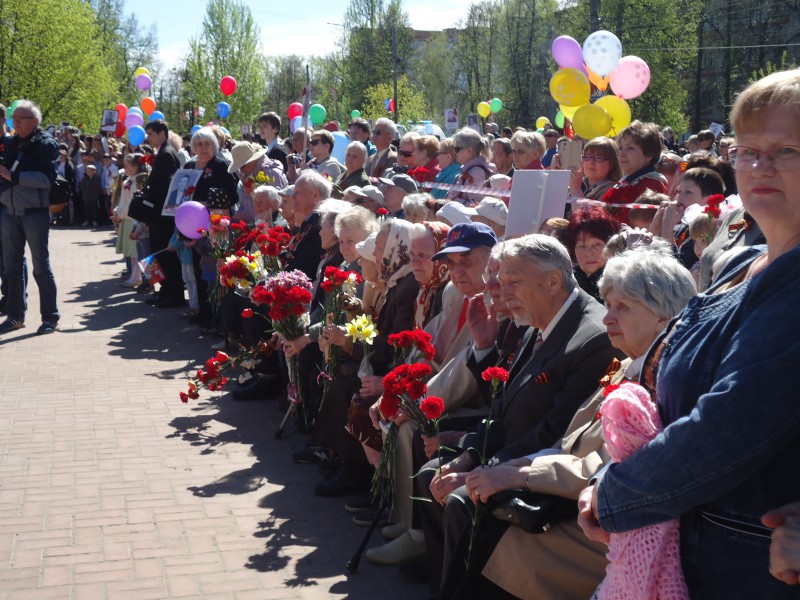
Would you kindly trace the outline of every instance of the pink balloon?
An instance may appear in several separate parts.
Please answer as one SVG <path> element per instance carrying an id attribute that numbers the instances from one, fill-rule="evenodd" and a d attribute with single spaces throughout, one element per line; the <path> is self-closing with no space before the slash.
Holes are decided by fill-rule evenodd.
<path id="1" fill-rule="evenodd" d="M 124 121 L 125 128 L 130 128 L 137 125 L 142 126 L 144 123 L 143 117 L 135 112 L 128 112 Z"/>
<path id="2" fill-rule="evenodd" d="M 178 230 L 185 236 L 191 239 L 198 239 L 203 236 L 198 230 L 203 229 L 208 230 L 210 217 L 208 209 L 201 203 L 194 201 L 187 201 L 180 205 L 175 212 L 175 224 Z"/>
<path id="3" fill-rule="evenodd" d="M 556 38 L 553 42 L 551 48 L 553 56 L 557 64 L 562 67 L 575 68 L 581 68 L 583 65 L 583 55 L 581 45 L 573 38 L 569 36 L 563 35 Z"/>
<path id="4" fill-rule="evenodd" d="M 298 116 L 302 115 L 303 109 L 302 104 L 298 102 L 294 102 L 289 105 L 287 112 L 290 120 Z"/>
<path id="5" fill-rule="evenodd" d="M 647 88 L 649 84 L 651 76 L 649 67 L 641 58 L 634 56 L 627 56 L 620 59 L 619 64 L 611 74 L 609 80 L 611 88 L 616 95 L 621 98 L 627 100 L 639 97 Z"/>

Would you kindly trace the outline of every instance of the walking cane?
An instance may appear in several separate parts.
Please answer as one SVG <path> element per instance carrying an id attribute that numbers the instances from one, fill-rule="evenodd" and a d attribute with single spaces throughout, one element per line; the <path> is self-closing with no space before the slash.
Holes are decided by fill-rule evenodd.
<path id="1" fill-rule="evenodd" d="M 293 406 L 293 402 L 290 400 L 285 414 L 281 422 L 274 435 L 275 439 L 281 439 L 287 422 L 291 414 Z"/>
<path id="2" fill-rule="evenodd" d="M 375 530 L 382 515 L 386 507 L 382 502 L 373 518 L 371 523 L 355 553 L 347 563 L 346 568 L 349 572 L 354 573 L 357 571 L 361 558 L 372 535 Z"/>

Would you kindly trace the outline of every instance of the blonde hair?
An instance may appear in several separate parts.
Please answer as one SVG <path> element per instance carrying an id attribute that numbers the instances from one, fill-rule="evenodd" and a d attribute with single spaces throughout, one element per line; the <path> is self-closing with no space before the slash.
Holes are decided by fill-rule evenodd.
<path id="1" fill-rule="evenodd" d="M 730 120 L 737 137 L 743 133 L 751 133 L 762 128 L 765 119 L 775 107 L 786 107 L 793 111 L 793 123 L 786 126 L 797 128 L 800 123 L 800 68 L 773 73 L 752 84 L 739 94 L 732 108 Z"/>
<path id="2" fill-rule="evenodd" d="M 540 158 L 544 154 L 546 147 L 546 143 L 543 135 L 537 132 L 523 130 L 521 131 L 516 131 L 512 136 L 510 141 L 512 146 L 517 145 L 522 146 L 537 151 Z"/>

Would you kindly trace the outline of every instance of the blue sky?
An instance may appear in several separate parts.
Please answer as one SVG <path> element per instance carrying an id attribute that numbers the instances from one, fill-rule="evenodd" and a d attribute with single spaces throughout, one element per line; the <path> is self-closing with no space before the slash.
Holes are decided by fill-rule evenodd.
<path id="1" fill-rule="evenodd" d="M 245 0 L 262 31 L 262 47 L 267 55 L 325 55 L 332 49 L 342 30 L 336 24 L 340 22 L 350 0 L 306 0 L 296 4 L 289 2 L 269 2 L 265 0 Z M 140 22 L 146 26 L 156 23 L 161 60 L 168 69 L 188 50 L 188 40 L 199 33 L 205 13 L 206 2 L 202 0 L 126 0 L 126 12 L 135 12 Z M 427 0 L 404 0 L 404 6 L 415 29 L 440 30 L 454 25 L 456 21 L 464 17 L 472 0 L 438 0 L 434 4 Z"/>

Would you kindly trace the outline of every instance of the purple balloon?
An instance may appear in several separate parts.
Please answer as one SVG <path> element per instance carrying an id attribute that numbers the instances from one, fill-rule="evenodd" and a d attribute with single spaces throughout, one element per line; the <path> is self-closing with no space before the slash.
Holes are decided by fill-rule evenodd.
<path id="1" fill-rule="evenodd" d="M 139 89 L 144 91 L 150 89 L 152 84 L 152 80 L 150 76 L 145 74 L 140 74 L 136 79 L 136 84 Z"/>
<path id="2" fill-rule="evenodd" d="M 198 230 L 203 229 L 208 230 L 210 217 L 209 212 L 203 204 L 195 201 L 187 201 L 180 205 L 175 212 L 175 224 L 178 230 L 185 236 L 191 239 L 198 239 L 203 236 Z"/>
<path id="3" fill-rule="evenodd" d="M 134 126 L 142 126 L 144 123 L 143 117 L 137 113 L 129 112 L 127 113 L 124 123 L 128 129 Z"/>
<path id="4" fill-rule="evenodd" d="M 583 65 L 583 53 L 581 45 L 573 38 L 569 36 L 563 35 L 558 37 L 553 41 L 551 49 L 554 58 L 556 62 L 560 67 L 580 69 Z"/>

